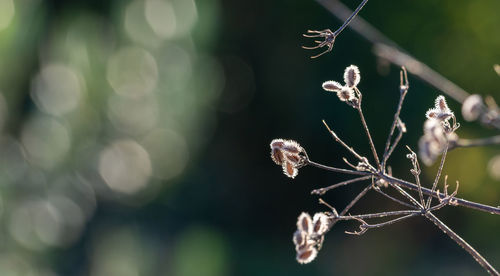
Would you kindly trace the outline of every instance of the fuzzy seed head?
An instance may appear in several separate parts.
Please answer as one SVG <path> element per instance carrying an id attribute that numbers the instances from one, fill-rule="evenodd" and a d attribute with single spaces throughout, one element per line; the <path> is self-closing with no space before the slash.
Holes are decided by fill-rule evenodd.
<path id="1" fill-rule="evenodd" d="M 360 72 L 358 67 L 354 65 L 350 65 L 345 69 L 344 76 L 344 81 L 347 87 L 351 88 L 355 87 L 359 84 L 360 80 Z"/>
<path id="2" fill-rule="evenodd" d="M 303 231 L 299 230 L 296 230 L 293 236 L 293 241 L 297 250 L 299 250 L 304 247 L 305 244 L 306 246 L 307 238 L 307 233 Z"/>
<path id="3" fill-rule="evenodd" d="M 343 86 L 339 83 L 335 81 L 327 81 L 323 83 L 322 86 L 325 91 L 335 92 L 339 92 L 342 88 Z"/>
<path id="4" fill-rule="evenodd" d="M 351 101 L 355 98 L 353 89 L 349 87 L 345 86 L 337 93 L 337 95 L 341 101 Z"/>
<path id="5" fill-rule="evenodd" d="M 323 213 L 316 213 L 313 217 L 313 223 L 312 221 L 313 227 L 313 233 L 319 236 L 323 235 L 328 231 L 330 223 L 330 220 L 328 216 Z"/>
<path id="6" fill-rule="evenodd" d="M 304 165 L 306 159 L 305 154 L 305 150 L 296 142 L 292 140 L 275 139 L 270 143 L 271 153 L 271 159 L 278 165 L 282 166 L 282 169 L 285 175 L 291 178 L 295 178 L 298 173 L 298 168 Z"/>
<path id="7" fill-rule="evenodd" d="M 311 216 L 307 213 L 304 212 L 300 214 L 297 221 L 297 229 L 306 233 L 308 236 L 312 234 L 313 230 L 313 226 Z"/>
<path id="8" fill-rule="evenodd" d="M 474 94 L 466 98 L 462 105 L 462 114 L 465 120 L 469 121 L 473 121 L 477 119 L 479 117 L 481 110 L 482 109 L 484 105 L 483 104 L 482 98 L 480 95 Z"/>
<path id="9" fill-rule="evenodd" d="M 317 249 L 313 246 L 309 246 L 301 250 L 297 251 L 297 255 L 296 257 L 297 261 L 301 264 L 305 264 L 309 263 L 315 259 L 317 255 Z"/>

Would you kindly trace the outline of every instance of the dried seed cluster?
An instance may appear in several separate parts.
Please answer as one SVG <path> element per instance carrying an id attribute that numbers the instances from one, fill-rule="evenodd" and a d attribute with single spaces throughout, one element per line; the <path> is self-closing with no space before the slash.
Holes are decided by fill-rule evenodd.
<path id="1" fill-rule="evenodd" d="M 426 113 L 427 120 L 424 124 L 424 134 L 419 141 L 419 155 L 425 165 L 432 165 L 438 156 L 442 153 L 449 142 L 457 141 L 458 137 L 454 132 L 459 126 L 456 122 L 454 114 L 449 108 L 444 97 L 440 95 L 435 99 L 435 107 L 428 110 Z M 450 118 L 454 122 L 450 125 Z"/>
<path id="2" fill-rule="evenodd" d="M 341 101 L 350 102 L 354 102 L 357 100 L 355 90 L 360 81 L 360 72 L 358 67 L 354 65 L 350 65 L 345 69 L 344 74 L 344 81 L 345 85 L 341 85 L 339 82 L 333 81 L 327 81 L 322 84 L 324 90 L 337 93 L 337 95 Z"/>
<path id="3" fill-rule="evenodd" d="M 324 240 L 324 235 L 329 229 L 332 221 L 329 216 L 324 213 L 316 213 L 313 218 L 307 213 L 303 212 L 298 218 L 297 223 L 297 229 L 294 234 L 293 239 L 297 255 L 296 256 L 297 261 L 301 264 L 305 264 L 314 260 Z"/>
<path id="4" fill-rule="evenodd" d="M 304 166 L 307 160 L 307 156 L 305 150 L 296 142 L 292 140 L 275 139 L 270 143 L 271 151 L 271 157 L 274 162 L 278 165 L 282 166 L 285 175 L 291 178 L 295 178 L 298 173 L 298 169 L 303 166 Z"/>

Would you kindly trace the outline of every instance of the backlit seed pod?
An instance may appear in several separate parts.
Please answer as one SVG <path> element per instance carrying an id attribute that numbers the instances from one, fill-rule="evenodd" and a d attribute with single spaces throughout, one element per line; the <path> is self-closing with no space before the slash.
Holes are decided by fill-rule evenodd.
<path id="1" fill-rule="evenodd" d="M 337 91 L 337 95 L 341 101 L 350 101 L 354 99 L 355 98 L 353 89 L 349 87 L 345 86 L 338 92 Z"/>
<path id="2" fill-rule="evenodd" d="M 304 232 L 309 236 L 313 231 L 313 227 L 312 220 L 309 214 L 304 212 L 300 214 L 297 221 L 297 229 Z"/>
<path id="3" fill-rule="evenodd" d="M 344 81 L 347 86 L 351 88 L 355 87 L 359 84 L 360 80 L 360 72 L 358 67 L 354 65 L 350 65 L 345 69 L 344 76 Z"/>
<path id="4" fill-rule="evenodd" d="M 301 264 L 305 264 L 309 263 L 315 259 L 317 255 L 317 249 L 313 246 L 309 246 L 301 250 L 299 250 L 296 257 L 297 261 Z"/>
<path id="5" fill-rule="evenodd" d="M 282 166 L 283 171 L 285 175 L 293 179 L 298 175 L 298 169 L 291 163 L 287 161 L 285 161 Z"/>
<path id="6" fill-rule="evenodd" d="M 328 216 L 323 213 L 316 213 L 313 217 L 313 233 L 320 236 L 320 235 L 324 235 L 328 229 L 330 224 L 330 220 Z"/>
<path id="7" fill-rule="evenodd" d="M 477 119 L 479 116 L 484 106 L 481 95 L 474 94 L 466 98 L 462 105 L 462 114 L 465 120 L 469 121 L 473 121 Z"/>
<path id="8" fill-rule="evenodd" d="M 294 233 L 293 237 L 293 241 L 296 247 L 296 250 L 305 245 L 307 241 L 307 233 L 301 230 L 296 230 Z"/>
<path id="9" fill-rule="evenodd" d="M 291 140 L 278 139 L 274 139 L 270 144 L 271 150 L 271 157 L 273 161 L 277 164 L 282 166 L 283 171 L 285 175 L 291 178 L 295 178 L 298 173 L 298 169 L 305 164 L 306 158 L 304 149 L 296 142 Z"/>
<path id="10" fill-rule="evenodd" d="M 323 83 L 322 86 L 324 90 L 334 92 L 339 92 L 342 88 L 343 86 L 339 83 L 335 81 L 327 81 Z"/>
<path id="11" fill-rule="evenodd" d="M 451 111 L 448 106 L 444 97 L 444 96 L 441 95 L 437 97 L 435 101 L 435 108 L 441 111 L 442 112 L 451 112 Z"/>

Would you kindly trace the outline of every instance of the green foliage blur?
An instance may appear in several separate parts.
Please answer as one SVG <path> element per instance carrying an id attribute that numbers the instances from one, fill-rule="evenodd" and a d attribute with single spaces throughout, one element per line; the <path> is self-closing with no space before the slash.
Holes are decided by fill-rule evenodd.
<path id="1" fill-rule="evenodd" d="M 472 258 L 429 222 L 418 218 L 356 237 L 343 234 L 357 225 L 339 223 L 326 237 L 326 241 L 315 262 L 299 266 L 291 239 L 299 213 L 325 211 L 309 191 L 347 179 L 343 176 L 303 167 L 295 180 L 287 179 L 269 157 L 269 143 L 273 138 L 297 139 L 314 161 L 345 168 L 342 158 L 348 154 L 328 136 L 320 121 L 324 118 L 346 141 L 368 157 L 369 150 L 356 114 L 333 95 L 321 91 L 323 80 L 340 80 L 345 67 L 351 64 L 359 65 L 367 120 L 380 152 L 384 143 L 398 99 L 399 72 L 396 67 L 381 63 L 372 53 L 370 43 L 348 29 L 339 36 L 332 52 L 312 61 L 300 46 L 313 43 L 300 35 L 308 29 L 336 29 L 341 23 L 314 1 L 147 0 L 70 1 L 56 0 L 0 0 L 0 275 L 107 275 L 133 276 L 154 275 L 193 276 L 260 275 L 470 275 L 484 273 Z M 493 71 L 493 64 L 500 63 L 500 2 L 492 0 L 478 1 L 453 0 L 437 1 L 371 1 L 359 14 L 403 48 L 469 92 L 490 95 L 500 101 L 500 77 Z M 459 149 L 450 153 L 444 171 L 451 183 L 460 180 L 459 196 L 491 205 L 500 205 L 500 173 L 491 160 L 500 155 L 499 146 L 479 149 Z M 438 215 L 495 265 L 500 266 L 499 218 L 463 208 L 444 208 Z M 416 149 L 426 111 L 440 92 L 410 75 L 411 88 L 401 116 L 409 131 L 400 144 Z M 324 195 L 324 199 L 340 209 L 363 188 L 360 183 Z M 351 212 L 372 212 L 398 208 L 392 203 L 372 193 Z M 405 147 L 398 148 L 390 162 L 395 175 L 411 181 Z M 496 134 L 492 131 L 461 120 L 460 137 L 477 138 Z M 428 184 L 437 168 L 424 168 L 423 181 Z M 460 115 L 460 105 L 450 100 L 450 107 Z M 359 1 L 344 1 L 352 9 Z"/>

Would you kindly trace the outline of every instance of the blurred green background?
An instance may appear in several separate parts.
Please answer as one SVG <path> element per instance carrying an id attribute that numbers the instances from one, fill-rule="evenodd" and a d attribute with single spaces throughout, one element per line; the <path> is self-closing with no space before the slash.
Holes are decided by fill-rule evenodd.
<path id="1" fill-rule="evenodd" d="M 477 263 L 431 223 L 421 217 L 356 237 L 343 234 L 357 225 L 340 222 L 326 237 L 326 241 L 315 262 L 299 266 L 291 239 L 299 213 L 325 211 L 309 191 L 347 179 L 343 176 L 305 167 L 293 182 L 269 158 L 269 142 L 274 138 L 294 139 L 304 146 L 312 160 L 344 168 L 342 157 L 348 155 L 325 131 L 320 121 L 325 118 L 336 132 L 366 156 L 370 153 L 355 112 L 334 96 L 322 91 L 320 84 L 328 79 L 340 80 L 345 67 L 354 63 L 361 69 L 365 113 L 379 151 L 383 147 L 398 97 L 399 71 L 394 66 L 381 70 L 368 42 L 350 30 L 343 31 L 332 52 L 314 61 L 299 47 L 313 42 L 300 36 L 308 29 L 335 29 L 341 23 L 313 1 L 145 0 L 126 1 L 0 0 L 0 275 L 131 275 L 217 276 L 232 275 L 464 275 L 485 274 Z M 491 67 L 500 61 L 500 2 L 494 0 L 476 1 L 455 0 L 433 1 L 369 1 L 361 15 L 407 51 L 471 93 L 500 97 L 500 79 Z M 460 180 L 459 196 L 495 206 L 500 204 L 500 182 L 490 160 L 500 154 L 499 146 L 479 149 L 458 149 L 450 153 L 444 169 L 451 183 Z M 437 214 L 496 266 L 500 267 L 500 218 L 460 207 L 444 209 Z M 440 92 L 410 76 L 411 88 L 401 116 L 409 131 L 401 142 L 415 148 L 422 131 L 425 112 Z M 355 214 L 395 209 L 396 205 L 372 193 L 351 211 Z M 340 209 L 365 186 L 355 184 L 324 195 L 324 199 Z M 391 163 L 395 176 L 412 180 L 403 147 L 395 151 Z M 461 138 L 476 138 L 496 134 L 473 123 L 465 123 L 459 115 Z M 436 168 L 424 169 L 423 180 L 428 184 Z M 451 108 L 459 114 L 460 105 L 450 101 Z M 353 9 L 359 1 L 344 1 Z"/>

